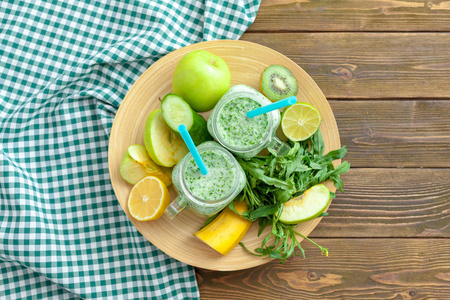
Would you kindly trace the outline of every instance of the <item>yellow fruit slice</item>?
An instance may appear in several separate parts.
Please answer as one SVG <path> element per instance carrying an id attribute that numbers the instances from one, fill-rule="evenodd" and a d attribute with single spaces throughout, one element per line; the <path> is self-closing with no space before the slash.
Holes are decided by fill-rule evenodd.
<path id="1" fill-rule="evenodd" d="M 168 190 L 164 183 L 159 178 L 151 176 L 148 176 L 139 181 L 131 190 L 128 201 L 128 208 L 131 215 L 136 219 L 140 221 L 156 220 L 163 215 L 165 210 L 170 202 L 170 195 Z"/>
<path id="2" fill-rule="evenodd" d="M 193 234 L 212 248 L 223 255 L 228 254 L 240 241 L 248 231 L 252 223 L 249 221 L 243 218 L 234 212 L 227 206 L 212 222 L 199 231 Z M 248 210 L 245 202 L 241 202 L 235 201 L 235 210 L 241 214 Z"/>
<path id="3" fill-rule="evenodd" d="M 283 111 L 281 124 L 282 130 L 286 137 L 292 141 L 302 141 L 307 139 L 315 133 L 319 127 L 321 122 L 321 118 L 319 113 L 316 108 L 306 103 L 297 103 L 288 107 Z"/>

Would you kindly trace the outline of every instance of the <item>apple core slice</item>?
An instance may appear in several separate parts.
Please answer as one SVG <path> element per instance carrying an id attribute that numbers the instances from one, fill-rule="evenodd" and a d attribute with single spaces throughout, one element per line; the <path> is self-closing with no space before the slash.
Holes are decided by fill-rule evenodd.
<path id="1" fill-rule="evenodd" d="M 120 173 L 123 179 L 129 183 L 134 185 L 135 184 L 145 177 L 150 176 L 154 176 L 160 179 L 168 187 L 171 183 L 171 170 L 167 168 L 156 165 L 151 159 L 147 152 L 145 147 L 141 145 L 130 145 L 122 160 L 120 167 Z"/>

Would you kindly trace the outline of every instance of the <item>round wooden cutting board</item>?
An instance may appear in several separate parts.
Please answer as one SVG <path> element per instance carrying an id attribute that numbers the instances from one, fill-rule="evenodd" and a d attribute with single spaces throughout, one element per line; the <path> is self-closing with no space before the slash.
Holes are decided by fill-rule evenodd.
<path id="1" fill-rule="evenodd" d="M 201 227 L 206 219 L 189 210 L 185 211 L 173 220 L 169 220 L 166 216 L 154 221 L 140 222 L 130 216 L 126 203 L 132 186 L 121 178 L 119 171 L 121 160 L 129 145 L 136 144 L 144 145 L 143 136 L 144 125 L 147 117 L 153 110 L 160 107 L 160 98 L 172 91 L 172 76 L 177 63 L 185 54 L 193 50 L 204 49 L 223 58 L 229 66 L 231 73 L 231 85 L 245 84 L 259 90 L 259 79 L 262 72 L 266 67 L 272 64 L 281 64 L 290 69 L 297 78 L 299 85 L 298 101 L 309 103 L 318 109 L 322 117 L 321 129 L 326 147 L 325 152 L 340 148 L 340 141 L 338 129 L 331 109 L 324 95 L 309 75 L 295 63 L 283 55 L 269 48 L 251 42 L 224 40 L 218 40 L 191 45 L 172 52 L 159 60 L 150 67 L 139 77 L 125 97 L 116 115 L 110 136 L 109 149 L 109 170 L 112 184 L 116 195 L 124 211 L 138 230 L 153 244 L 167 254 L 174 258 L 187 264 L 206 269 L 217 270 L 234 270 L 245 269 L 266 263 L 272 259 L 257 257 L 247 253 L 239 246 L 235 247 L 227 256 L 223 256 L 192 235 Z M 256 221 L 242 241 L 249 249 L 254 249 L 260 246 L 262 240 L 266 234 L 257 237 L 258 225 Z M 314 220 L 300 224 L 297 228 L 302 234 L 307 235 L 316 227 L 321 219 Z M 173 200 L 177 194 L 171 185 L 169 189 Z M 335 191 L 334 186 L 328 185 L 331 191 Z M 208 113 L 202 115 L 207 117 Z"/>

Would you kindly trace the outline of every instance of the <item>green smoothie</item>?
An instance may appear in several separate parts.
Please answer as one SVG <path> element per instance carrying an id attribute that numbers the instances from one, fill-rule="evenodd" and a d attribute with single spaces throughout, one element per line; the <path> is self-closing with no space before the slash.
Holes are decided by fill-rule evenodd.
<path id="1" fill-rule="evenodd" d="M 223 156 L 221 152 L 206 150 L 208 151 L 201 152 L 202 159 L 208 171 L 208 175 L 202 175 L 193 158 L 187 164 L 185 174 L 185 181 L 187 186 L 191 193 L 198 197 L 209 201 L 214 200 L 221 199 L 226 196 L 232 189 L 235 182 L 235 171 L 229 160 Z"/>
<path id="2" fill-rule="evenodd" d="M 267 114 L 260 115 L 253 118 L 248 118 L 246 115 L 247 112 L 255 109 L 261 107 L 261 104 L 254 100 L 248 97 L 239 97 L 233 99 L 224 105 L 224 106 L 219 112 L 217 118 L 217 125 L 218 133 L 221 137 L 222 141 L 230 146 L 244 148 L 251 148 L 255 145 L 259 145 L 264 137 L 267 133 L 269 124 Z"/>
<path id="3" fill-rule="evenodd" d="M 196 147 L 208 171 L 207 175 L 202 175 L 191 154 L 186 155 L 174 168 L 172 174 L 172 178 L 173 184 L 178 191 L 178 197 L 169 206 L 166 210 L 166 214 L 171 219 L 187 207 L 191 207 L 199 213 L 205 216 L 209 216 L 213 215 L 221 210 L 231 202 L 241 192 L 245 185 L 246 181 L 245 174 L 241 167 L 232 154 L 215 142 L 207 141 Z"/>

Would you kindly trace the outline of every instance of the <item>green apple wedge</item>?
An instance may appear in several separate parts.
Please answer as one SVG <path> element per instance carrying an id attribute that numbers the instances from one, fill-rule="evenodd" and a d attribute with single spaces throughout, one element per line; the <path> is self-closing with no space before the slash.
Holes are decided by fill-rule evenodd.
<path id="1" fill-rule="evenodd" d="M 155 163 L 161 166 L 167 167 L 171 167 L 178 163 L 189 151 L 182 138 L 173 131 L 165 122 L 162 115 L 161 109 L 157 109 L 150 113 L 145 124 L 144 133 L 144 141 L 147 152 Z"/>
<path id="2" fill-rule="evenodd" d="M 176 66 L 173 77 L 173 92 L 183 98 L 195 111 L 200 112 L 208 111 L 212 109 L 229 88 L 231 83 L 231 73 L 225 61 L 221 58 L 205 50 L 196 50 L 190 52 L 183 56 Z"/>
<path id="3" fill-rule="evenodd" d="M 282 222 L 286 224 L 295 224 L 308 221 L 313 219 L 319 216 L 327 207 L 331 199 L 329 190 L 324 184 L 319 184 L 312 187 L 306 191 L 300 196 L 290 200 L 284 203 L 282 213 L 279 219 Z"/>
<path id="4" fill-rule="evenodd" d="M 134 186 L 138 182 L 145 177 L 150 176 L 154 176 L 159 178 L 167 187 L 172 183 L 171 178 L 171 169 L 159 166 L 153 162 L 147 152 L 145 147 L 141 145 L 136 145 L 129 146 L 122 160 L 120 167 L 120 173 L 123 179 Z"/>

